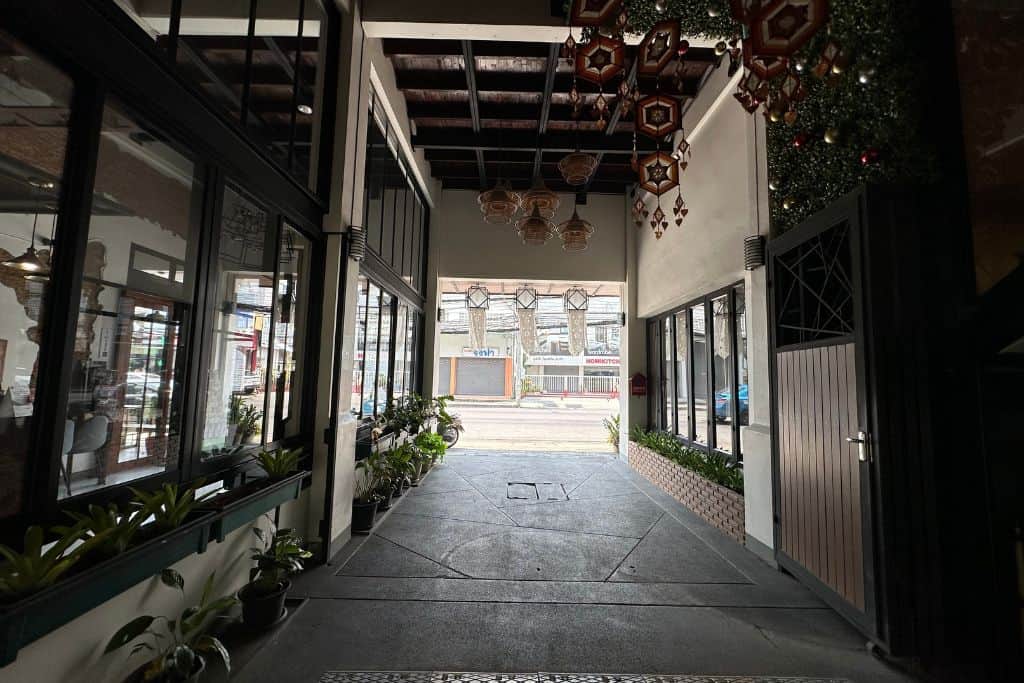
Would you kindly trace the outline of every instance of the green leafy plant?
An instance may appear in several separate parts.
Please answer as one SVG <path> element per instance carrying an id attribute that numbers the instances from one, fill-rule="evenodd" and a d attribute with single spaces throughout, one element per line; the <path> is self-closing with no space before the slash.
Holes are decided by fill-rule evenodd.
<path id="1" fill-rule="evenodd" d="M 32 525 L 25 531 L 23 549 L 20 553 L 5 545 L 0 544 L 0 554 L 4 561 L 0 566 L 0 601 L 12 602 L 49 587 L 69 571 L 78 561 L 106 538 L 107 532 L 101 532 L 72 547 L 86 536 L 86 530 L 80 526 L 70 528 L 58 538 L 55 544 L 44 549 L 45 534 L 42 527 Z"/>
<path id="2" fill-rule="evenodd" d="M 199 503 L 213 495 L 213 491 L 200 497 L 196 498 L 196 489 L 203 484 L 199 481 L 196 485 L 181 491 L 177 484 L 164 484 L 162 488 L 152 492 L 148 492 L 133 488 L 129 488 L 136 497 L 131 503 L 144 513 L 143 517 L 153 515 L 155 527 L 162 532 L 174 529 L 180 526 Z"/>
<path id="3" fill-rule="evenodd" d="M 602 423 L 608 432 L 608 442 L 612 445 L 618 447 L 620 436 L 621 415 L 616 415 L 611 417 L 603 419 Z"/>
<path id="4" fill-rule="evenodd" d="M 411 432 L 415 432 L 422 428 L 429 420 L 436 416 L 434 409 L 434 402 L 416 394 L 409 395 L 392 399 L 388 403 L 382 415 L 385 426 L 395 433 L 404 430 Z"/>
<path id="5" fill-rule="evenodd" d="M 414 450 L 403 445 L 388 451 L 384 455 L 387 469 L 391 475 L 393 484 L 400 484 L 404 482 L 407 477 L 411 477 L 415 475 L 416 465 L 413 458 L 414 454 Z"/>
<path id="6" fill-rule="evenodd" d="M 447 449 L 447 445 L 442 437 L 438 434 L 431 432 L 420 432 L 414 440 L 414 445 L 423 455 L 427 459 L 431 462 L 437 462 L 443 458 Z"/>
<path id="7" fill-rule="evenodd" d="M 260 540 L 262 547 L 253 547 L 251 558 L 256 564 L 249 584 L 252 591 L 265 594 L 278 590 L 289 576 L 302 570 L 306 559 L 312 558 L 312 553 L 306 550 L 304 540 L 292 529 L 278 529 L 270 522 L 269 533 L 258 526 L 252 528 L 254 535 Z"/>
<path id="8" fill-rule="evenodd" d="M 261 450 L 255 457 L 270 479 L 275 480 L 284 478 L 298 470 L 298 459 L 302 449 L 287 449 L 279 448 L 271 451 Z"/>
<path id="9" fill-rule="evenodd" d="M 742 468 L 728 457 L 718 453 L 707 454 L 703 451 L 686 446 L 671 434 L 658 431 L 647 431 L 637 425 L 630 431 L 630 439 L 638 444 L 656 452 L 661 455 L 709 480 L 739 493 L 743 493 L 743 475 Z"/>
<path id="10" fill-rule="evenodd" d="M 234 396 L 229 411 L 229 423 L 236 425 L 236 432 L 234 438 L 234 444 L 241 444 L 259 433 L 264 413 L 254 405 L 244 403 L 241 396 Z"/>
<path id="11" fill-rule="evenodd" d="M 454 398 L 450 395 L 434 397 L 434 410 L 438 425 L 438 432 L 443 434 L 449 429 L 454 429 L 459 432 L 463 432 L 464 428 L 461 418 L 448 412 L 447 407 L 448 402 Z"/>
<path id="12" fill-rule="evenodd" d="M 380 453 L 373 453 L 355 464 L 356 477 L 354 499 L 355 503 L 364 504 L 373 503 L 377 498 L 380 480 L 385 470 L 385 462 L 384 455 Z"/>
<path id="13" fill-rule="evenodd" d="M 75 522 L 74 526 L 57 526 L 53 531 L 65 536 L 80 530 L 85 538 L 97 538 L 96 553 L 106 558 L 112 557 L 124 552 L 130 547 L 138 530 L 146 520 L 148 515 L 140 509 L 121 511 L 116 503 L 111 502 L 105 507 L 89 504 L 86 514 L 70 511 L 65 513 Z"/>
<path id="14" fill-rule="evenodd" d="M 104 655 L 134 643 L 129 655 L 145 652 L 154 656 L 143 672 L 143 680 L 167 683 L 187 681 L 205 666 L 205 658 L 210 655 L 219 656 L 230 673 L 230 656 L 222 642 L 208 631 L 216 618 L 239 602 L 234 596 L 213 597 L 215 574 L 211 573 L 206 582 L 198 605 L 185 607 L 176 619 L 160 616 L 143 615 L 132 620 L 116 632 L 105 648 Z M 184 598 L 184 578 L 174 569 L 166 569 L 160 574 L 163 585 L 178 589 Z"/>

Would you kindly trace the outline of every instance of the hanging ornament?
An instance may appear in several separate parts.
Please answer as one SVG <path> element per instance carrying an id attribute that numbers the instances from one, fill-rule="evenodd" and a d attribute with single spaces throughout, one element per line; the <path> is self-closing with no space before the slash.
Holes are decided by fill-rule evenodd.
<path id="1" fill-rule="evenodd" d="M 793 63 L 793 67 L 797 73 L 802 73 L 806 71 L 807 65 L 806 60 L 801 57 L 795 59 Z"/>
<path id="2" fill-rule="evenodd" d="M 795 104 L 791 103 L 790 108 L 784 115 L 783 118 L 784 121 L 787 125 L 792 126 L 797 122 L 798 114 L 795 108 Z"/>
<path id="3" fill-rule="evenodd" d="M 751 21 L 749 38 L 753 54 L 786 57 L 791 56 L 808 42 L 826 22 L 828 17 L 828 0 L 772 0 L 763 7 Z"/>
<path id="4" fill-rule="evenodd" d="M 541 215 L 546 218 L 553 218 L 560 204 L 560 199 L 556 193 L 547 188 L 542 178 L 538 175 L 530 189 L 521 195 L 521 208 L 527 214 L 532 213 L 536 206 L 539 210 Z"/>
<path id="5" fill-rule="evenodd" d="M 658 196 L 675 187 L 678 182 L 678 166 L 673 158 L 665 152 L 658 151 L 643 158 L 640 162 L 640 185 L 641 189 Z"/>
<path id="6" fill-rule="evenodd" d="M 708 17 L 713 18 L 717 18 L 720 14 L 720 10 L 714 6 L 710 6 L 707 10 Z"/>
<path id="7" fill-rule="evenodd" d="M 788 64 L 787 58 L 769 55 L 758 55 L 753 52 L 753 47 L 749 40 L 744 42 L 742 47 L 743 63 L 746 68 L 752 71 L 763 80 L 770 80 L 775 78 L 785 72 Z"/>
<path id="8" fill-rule="evenodd" d="M 566 251 L 581 251 L 586 250 L 589 244 L 589 239 L 593 236 L 595 229 L 591 223 L 579 217 L 576 207 L 571 218 L 557 226 L 556 231 L 562 242 L 562 248 Z"/>
<path id="9" fill-rule="evenodd" d="M 681 57 L 687 54 L 690 48 L 690 42 L 684 39 L 680 40 L 677 49 L 677 56 Z"/>
<path id="10" fill-rule="evenodd" d="M 830 74 L 834 65 L 839 61 L 845 60 L 843 49 L 835 39 L 829 39 L 822 51 L 817 64 L 811 72 L 821 80 Z"/>
<path id="11" fill-rule="evenodd" d="M 629 98 L 630 92 L 630 85 L 627 78 L 623 78 L 619 85 L 617 91 L 620 99 L 625 105 L 625 101 Z"/>
<path id="12" fill-rule="evenodd" d="M 674 203 L 673 212 L 676 217 L 675 220 L 676 225 L 679 226 L 682 224 L 683 220 L 689 211 L 682 197 L 681 190 L 681 184 L 678 189 L 677 197 Z"/>
<path id="13" fill-rule="evenodd" d="M 839 141 L 841 133 L 839 127 L 829 127 L 824 133 L 823 137 L 824 141 L 828 144 L 835 144 Z"/>
<path id="14" fill-rule="evenodd" d="M 553 222 L 542 215 L 539 206 L 535 205 L 530 214 L 520 219 L 516 225 L 517 232 L 524 245 L 537 246 L 543 246 L 555 234 Z"/>
<path id="15" fill-rule="evenodd" d="M 740 24 L 750 24 L 753 19 L 760 11 L 762 6 L 768 0 L 730 0 L 730 7 L 733 18 Z"/>
<path id="16" fill-rule="evenodd" d="M 633 219 L 636 225 L 638 226 L 642 225 L 645 207 L 643 200 L 637 195 L 632 207 Z"/>
<path id="17" fill-rule="evenodd" d="M 613 19 L 616 13 L 620 11 L 624 0 L 572 0 L 570 11 L 570 24 L 574 26 L 603 26 Z"/>
<path id="18" fill-rule="evenodd" d="M 720 57 L 725 54 L 728 50 L 728 44 L 724 41 L 720 41 L 715 44 L 714 48 L 716 56 Z"/>
<path id="19" fill-rule="evenodd" d="M 588 43 L 578 49 L 575 72 L 577 76 L 598 85 L 605 83 L 623 70 L 624 58 L 624 45 L 621 41 L 601 35 L 595 35 Z"/>
<path id="20" fill-rule="evenodd" d="M 583 354 L 586 349 L 587 334 L 586 329 L 586 315 L 588 308 L 589 298 L 585 289 L 576 287 L 567 289 L 563 297 L 563 307 L 568 319 L 568 348 L 570 355 L 577 356 Z"/>
<path id="21" fill-rule="evenodd" d="M 637 148 L 637 133 L 634 126 L 633 139 L 633 143 L 631 159 L 630 164 L 632 169 L 634 173 L 639 173 L 639 160 Z"/>
<path id="22" fill-rule="evenodd" d="M 466 297 L 466 305 L 469 316 L 469 346 L 474 349 L 483 349 L 487 347 L 486 341 L 487 331 L 487 313 L 489 306 L 489 291 L 484 287 L 476 285 L 467 288 Z"/>
<path id="23" fill-rule="evenodd" d="M 582 101 L 582 97 L 578 89 L 576 82 L 574 77 L 573 83 L 568 96 L 570 104 L 573 106 L 573 114 L 574 118 L 579 116 L 579 113 Z"/>
<path id="24" fill-rule="evenodd" d="M 774 177 L 769 179 L 769 189 L 773 191 L 778 191 L 781 187 L 781 183 L 779 179 Z"/>
<path id="25" fill-rule="evenodd" d="M 568 184 L 575 186 L 585 185 L 587 183 L 597 167 L 597 159 L 592 155 L 578 151 L 566 155 L 561 159 L 558 165 L 560 171 L 563 177 Z"/>
<path id="26" fill-rule="evenodd" d="M 645 76 L 657 76 L 668 64 L 678 49 L 681 30 L 679 20 L 672 19 L 657 22 L 644 37 L 637 50 L 637 56 L 638 74 Z"/>
<path id="27" fill-rule="evenodd" d="M 692 151 L 690 143 L 686 140 L 685 131 L 681 134 L 679 144 L 671 156 L 679 163 L 681 172 L 685 170 L 688 165 L 688 159 L 692 158 Z"/>
<path id="28" fill-rule="evenodd" d="M 877 149 L 872 147 L 861 153 L 860 160 L 861 164 L 865 166 L 869 166 L 877 163 L 880 158 L 880 153 Z"/>
<path id="29" fill-rule="evenodd" d="M 783 201 L 782 205 L 785 210 L 789 210 L 793 208 L 797 205 L 798 201 L 796 197 L 792 196 L 787 196 Z"/>
<path id="30" fill-rule="evenodd" d="M 574 66 L 576 55 L 576 49 L 577 45 L 570 29 L 570 32 L 561 49 L 561 56 L 566 59 L 570 67 Z"/>
<path id="31" fill-rule="evenodd" d="M 478 201 L 486 223 L 498 225 L 511 223 L 513 217 L 520 207 L 521 200 L 520 195 L 512 191 L 507 182 L 499 181 L 493 189 L 480 193 Z"/>
<path id="32" fill-rule="evenodd" d="M 876 73 L 875 67 L 868 65 L 858 68 L 858 82 L 862 85 L 867 85 L 873 80 Z"/>
<path id="33" fill-rule="evenodd" d="M 809 139 L 808 135 L 804 132 L 798 132 L 794 137 L 792 143 L 793 147 L 798 148 L 804 147 L 807 143 Z"/>
<path id="34" fill-rule="evenodd" d="M 537 351 L 537 329 L 536 316 L 538 305 L 538 297 L 536 289 L 525 287 L 521 287 L 516 290 L 515 300 L 516 310 L 519 326 L 520 339 L 525 353 L 532 354 Z"/>
<path id="35" fill-rule="evenodd" d="M 667 0 L 655 0 L 654 5 L 655 10 L 659 13 L 664 13 L 667 9 Z"/>
<path id="36" fill-rule="evenodd" d="M 665 95 L 653 95 L 640 101 L 637 107 L 636 129 L 641 133 L 657 140 L 679 129 L 681 122 L 680 108 L 679 103 L 675 98 Z"/>

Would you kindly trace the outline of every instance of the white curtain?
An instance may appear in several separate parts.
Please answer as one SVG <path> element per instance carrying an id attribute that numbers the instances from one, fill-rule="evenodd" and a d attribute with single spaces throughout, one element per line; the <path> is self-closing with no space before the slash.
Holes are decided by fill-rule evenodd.
<path id="1" fill-rule="evenodd" d="M 536 353 L 537 343 L 536 309 L 531 309 L 517 308 L 517 312 L 519 324 L 520 337 L 524 352 L 530 354 Z"/>
<path id="2" fill-rule="evenodd" d="M 569 337 L 568 344 L 570 354 L 575 356 L 583 354 L 586 349 L 587 336 L 586 323 L 586 310 L 571 310 L 567 312 Z"/>
<path id="3" fill-rule="evenodd" d="M 469 308 L 469 328 L 470 346 L 474 349 L 486 349 L 487 315 L 487 309 L 483 308 Z"/>

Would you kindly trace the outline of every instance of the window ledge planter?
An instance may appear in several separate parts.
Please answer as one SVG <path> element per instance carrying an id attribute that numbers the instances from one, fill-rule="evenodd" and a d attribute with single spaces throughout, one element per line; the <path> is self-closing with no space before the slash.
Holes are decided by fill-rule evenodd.
<path id="1" fill-rule="evenodd" d="M 309 471 L 301 470 L 281 480 L 256 479 L 211 500 L 207 503 L 201 505 L 200 509 L 211 511 L 216 515 L 210 527 L 210 539 L 220 542 L 230 533 L 282 504 L 298 498 L 303 480 L 310 476 Z"/>
<path id="2" fill-rule="evenodd" d="M 69 575 L 52 586 L 17 602 L 0 606 L 0 667 L 13 662 L 21 648 L 69 622 L 187 556 L 205 551 L 209 538 L 210 528 L 215 515 L 197 510 L 183 526 L 148 540 L 124 553 Z"/>
<path id="3" fill-rule="evenodd" d="M 707 522 L 740 543 L 745 543 L 745 512 L 743 495 L 706 479 L 650 449 L 631 441 L 628 447 L 629 465 L 635 470 Z"/>

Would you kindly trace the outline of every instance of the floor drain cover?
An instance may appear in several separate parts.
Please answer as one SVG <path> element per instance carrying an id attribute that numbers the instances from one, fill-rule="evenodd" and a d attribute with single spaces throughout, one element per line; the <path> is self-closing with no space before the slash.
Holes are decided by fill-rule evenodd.
<path id="1" fill-rule="evenodd" d="M 320 676 L 319 683 L 851 683 L 846 679 L 766 676 L 676 675 L 606 674 L 520 673 L 439 672 L 369 672 L 331 671 Z"/>
<path id="2" fill-rule="evenodd" d="M 507 498 L 511 500 L 527 500 L 560 501 L 569 500 L 563 484 L 550 482 L 507 482 Z"/>

